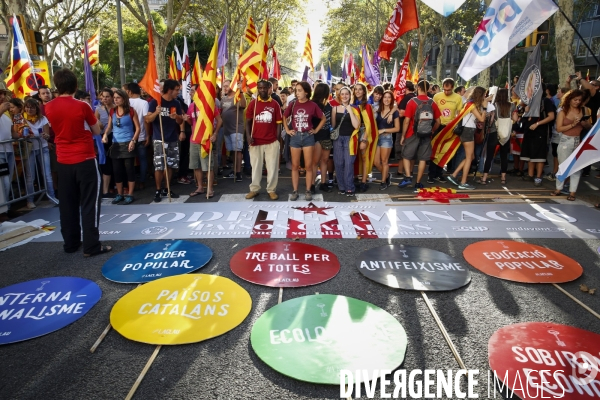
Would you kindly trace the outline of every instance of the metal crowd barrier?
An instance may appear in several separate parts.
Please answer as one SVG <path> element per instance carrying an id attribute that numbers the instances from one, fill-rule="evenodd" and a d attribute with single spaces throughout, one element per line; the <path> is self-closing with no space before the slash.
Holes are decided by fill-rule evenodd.
<path id="1" fill-rule="evenodd" d="M 45 170 L 43 156 L 43 146 L 42 139 L 38 137 L 23 138 L 0 141 L 0 212 L 4 212 L 8 205 L 26 199 L 31 196 L 39 198 L 46 194 L 47 190 L 46 183 L 46 174 L 52 173 Z M 39 145 L 38 149 L 40 156 L 36 157 L 33 144 L 36 140 Z M 31 184 L 28 191 L 27 182 L 29 178 Z"/>

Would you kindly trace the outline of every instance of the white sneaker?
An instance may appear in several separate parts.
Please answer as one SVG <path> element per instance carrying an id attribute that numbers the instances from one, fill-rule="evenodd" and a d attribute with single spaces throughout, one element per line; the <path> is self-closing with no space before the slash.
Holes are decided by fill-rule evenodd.
<path id="1" fill-rule="evenodd" d="M 32 202 L 27 202 L 27 208 L 30 209 L 35 209 L 36 207 L 36 205 Z"/>
<path id="2" fill-rule="evenodd" d="M 474 190 L 475 188 L 475 187 L 467 183 L 462 184 L 458 185 L 458 189 L 461 190 Z"/>

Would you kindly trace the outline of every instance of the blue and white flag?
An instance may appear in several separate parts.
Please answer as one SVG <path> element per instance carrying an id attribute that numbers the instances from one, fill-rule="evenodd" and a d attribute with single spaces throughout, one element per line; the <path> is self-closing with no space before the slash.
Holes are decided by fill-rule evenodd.
<path id="1" fill-rule="evenodd" d="M 574 173 L 579 171 L 587 166 L 600 161 L 600 136 L 598 133 L 600 130 L 600 120 L 592 128 L 578 146 L 568 158 L 560 164 L 556 177 L 561 182 Z"/>
<path id="2" fill-rule="evenodd" d="M 442 15 L 446 17 L 455 12 L 466 0 L 420 0 L 435 11 Z"/>
<path id="3" fill-rule="evenodd" d="M 458 70 L 458 74 L 467 81 L 496 62 L 530 34 L 558 10 L 558 6 L 551 0 L 493 0 L 478 28 Z"/>

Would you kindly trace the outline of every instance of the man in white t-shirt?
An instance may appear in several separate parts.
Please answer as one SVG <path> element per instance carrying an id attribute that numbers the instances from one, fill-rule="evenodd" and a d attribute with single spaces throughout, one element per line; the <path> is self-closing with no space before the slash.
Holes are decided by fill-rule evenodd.
<path id="1" fill-rule="evenodd" d="M 129 101 L 130 105 L 136 112 L 139 120 L 140 130 L 141 130 L 136 147 L 136 152 L 138 156 L 140 165 L 140 181 L 137 189 L 143 189 L 147 175 L 148 164 L 147 159 L 147 146 L 150 145 L 152 136 L 151 132 L 152 126 L 144 121 L 144 116 L 148 114 L 149 103 L 145 100 L 141 98 L 141 87 L 136 83 L 131 82 L 127 86 L 127 93 L 129 96 Z"/>

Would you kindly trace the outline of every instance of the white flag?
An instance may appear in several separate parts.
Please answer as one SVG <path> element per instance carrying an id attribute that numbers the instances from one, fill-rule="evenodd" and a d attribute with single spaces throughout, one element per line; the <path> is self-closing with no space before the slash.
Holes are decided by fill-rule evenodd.
<path id="1" fill-rule="evenodd" d="M 493 0 L 478 28 L 458 70 L 458 74 L 467 81 L 496 62 L 530 34 L 558 10 L 558 6 L 551 0 Z"/>
<path id="2" fill-rule="evenodd" d="M 578 146 L 565 161 L 560 164 L 556 176 L 559 181 L 563 182 L 566 178 L 588 166 L 597 162 L 600 161 L 600 136 L 598 133 L 600 130 L 600 120 L 592 128 Z"/>
<path id="3" fill-rule="evenodd" d="M 187 39 L 184 35 L 184 46 L 183 51 L 182 60 L 184 75 L 182 79 L 182 96 L 184 100 L 185 104 L 189 106 L 191 102 L 190 94 L 191 86 L 191 67 L 188 50 L 187 43 Z"/>
<path id="4" fill-rule="evenodd" d="M 395 84 L 397 77 L 397 60 L 394 60 L 394 68 L 392 74 L 391 81 L 389 81 L 393 84 Z"/>

